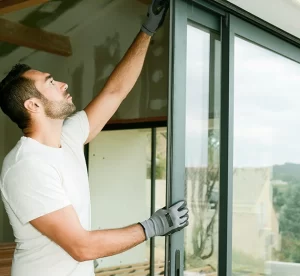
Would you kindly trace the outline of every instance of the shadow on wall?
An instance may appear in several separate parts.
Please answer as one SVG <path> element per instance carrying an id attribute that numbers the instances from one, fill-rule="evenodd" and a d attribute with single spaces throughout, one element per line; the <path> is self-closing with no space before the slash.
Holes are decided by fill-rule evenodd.
<path id="1" fill-rule="evenodd" d="M 103 88 L 107 80 L 107 76 L 109 76 L 122 57 L 121 54 L 120 35 L 117 31 L 111 36 L 107 36 L 105 41 L 102 45 L 94 47 L 94 59 L 95 77 L 93 91 L 93 97 L 97 96 L 102 88 Z M 118 111 L 115 114 L 117 117 Z"/>
<path id="2" fill-rule="evenodd" d="M 161 116 L 166 116 L 168 112 L 167 107 L 168 88 L 169 78 L 169 31 L 168 33 L 169 28 L 168 24 L 169 20 L 167 17 L 163 28 L 158 31 L 153 38 L 149 47 L 145 62 L 141 76 L 141 87 L 142 93 L 140 98 L 139 107 L 139 111 L 140 117 L 145 118 Z"/>
<path id="3" fill-rule="evenodd" d="M 168 50 L 168 26 L 161 30 L 153 37 L 151 42 L 139 80 L 140 82 L 140 88 L 136 85 L 112 118 L 115 119 L 128 119 L 125 115 L 130 113 L 129 109 L 134 108 L 138 109 L 137 113 L 139 118 L 157 117 L 157 114 L 167 114 L 168 70 L 169 63 L 168 60 L 169 55 Z M 99 93 L 106 83 L 108 77 L 122 58 L 125 53 L 123 53 L 121 47 L 120 34 L 116 31 L 113 35 L 107 36 L 105 42 L 101 45 L 94 46 L 94 63 L 95 77 L 93 91 L 93 98 Z"/>
<path id="4" fill-rule="evenodd" d="M 72 77 L 71 84 L 71 94 L 74 95 L 73 99 L 73 103 L 74 103 L 77 109 L 77 111 L 81 110 L 82 106 L 82 101 L 83 101 L 82 97 L 82 93 L 84 93 L 83 85 L 83 81 L 84 65 L 82 62 L 78 67 L 77 66 L 70 76 Z"/>
<path id="5" fill-rule="evenodd" d="M 1 166 L 2 168 L 2 161 L 4 158 L 15 145 L 22 135 L 22 133 L 19 129 L 16 124 L 11 121 L 10 120 L 6 115 L 0 115 L 4 117 L 1 119 L 2 123 L 2 127 L 3 131 L 2 131 L 0 140 L 1 142 L 2 149 L 0 153 Z M 9 222 L 9 220 L 4 208 L 2 200 L 1 199 L 0 206 L 0 221 L 3 221 L 0 225 L 0 234 L 2 234 L 0 237 L 0 242 L 9 242 L 14 241 L 14 238 L 12 228 Z"/>

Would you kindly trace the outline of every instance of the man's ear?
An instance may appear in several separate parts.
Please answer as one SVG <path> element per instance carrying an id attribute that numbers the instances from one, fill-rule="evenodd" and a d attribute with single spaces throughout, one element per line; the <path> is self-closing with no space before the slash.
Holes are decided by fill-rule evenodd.
<path id="1" fill-rule="evenodd" d="M 29 99 L 24 102 L 24 106 L 29 112 L 36 113 L 40 112 L 41 108 L 41 102 L 34 98 L 30 98 L 32 99 Z"/>

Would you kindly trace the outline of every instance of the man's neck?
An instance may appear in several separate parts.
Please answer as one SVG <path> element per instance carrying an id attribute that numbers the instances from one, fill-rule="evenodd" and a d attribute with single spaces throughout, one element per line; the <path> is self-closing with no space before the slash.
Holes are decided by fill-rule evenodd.
<path id="1" fill-rule="evenodd" d="M 41 123 L 33 129 L 31 133 L 27 135 L 29 137 L 39 142 L 40 143 L 50 147 L 59 148 L 61 147 L 61 135 L 63 123 L 63 120 L 48 120 L 45 122 Z"/>

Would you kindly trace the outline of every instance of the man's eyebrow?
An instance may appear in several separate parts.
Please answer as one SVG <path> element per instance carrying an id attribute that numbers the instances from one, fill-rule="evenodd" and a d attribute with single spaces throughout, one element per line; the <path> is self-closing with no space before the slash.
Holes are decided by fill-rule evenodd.
<path id="1" fill-rule="evenodd" d="M 46 76 L 45 81 L 45 82 L 50 79 L 54 77 L 50 74 Z"/>

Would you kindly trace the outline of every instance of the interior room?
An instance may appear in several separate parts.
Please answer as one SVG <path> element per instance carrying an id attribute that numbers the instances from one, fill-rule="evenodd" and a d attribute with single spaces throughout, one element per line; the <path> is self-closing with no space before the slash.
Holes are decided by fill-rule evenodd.
<path id="1" fill-rule="evenodd" d="M 132 90 L 96 138 L 83 147 L 88 174 L 91 203 L 91 231 L 120 228 L 148 219 L 154 212 L 184 198 L 189 209 L 189 226 L 173 235 L 152 238 L 120 254 L 93 260 L 95 276 L 152 276 L 156 275 L 175 276 L 289 276 L 300 275 L 299 233 L 300 167 L 300 148 L 297 143 L 300 112 L 298 106 L 300 83 L 300 0 L 170 0 L 170 7 L 164 23 L 151 40 L 142 71 Z M 83 109 L 101 92 L 108 78 L 125 54 L 140 30 L 152 0 L 6 0 L 0 2 L 0 82 L 16 63 L 23 63 L 43 72 L 51 73 L 55 79 L 66 83 L 78 111 Z M 0 200 L 0 276 L 11 276 L 11 268 L 16 242 L 4 205 Z M 23 135 L 22 131 L 0 111 L 0 164 Z"/>

